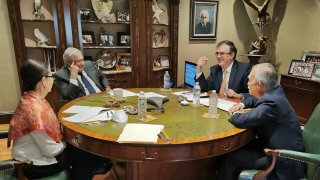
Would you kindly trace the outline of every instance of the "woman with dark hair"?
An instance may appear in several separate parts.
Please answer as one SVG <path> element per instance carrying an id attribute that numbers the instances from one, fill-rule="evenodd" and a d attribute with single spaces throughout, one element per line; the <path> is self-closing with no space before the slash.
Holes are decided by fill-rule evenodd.
<path id="1" fill-rule="evenodd" d="M 64 170 L 68 167 L 64 154 L 64 150 L 66 146 L 65 142 L 62 141 L 62 135 L 59 122 L 49 103 L 45 99 L 46 95 L 50 92 L 53 84 L 53 79 L 51 71 L 45 63 L 35 60 L 29 59 L 21 66 L 20 74 L 22 81 L 22 88 L 24 92 L 19 103 L 11 120 L 8 141 L 8 147 L 13 140 L 12 156 L 14 159 L 23 161 L 30 160 L 34 163 L 30 166 L 28 166 L 23 170 L 28 179 L 36 179 L 52 175 Z"/>

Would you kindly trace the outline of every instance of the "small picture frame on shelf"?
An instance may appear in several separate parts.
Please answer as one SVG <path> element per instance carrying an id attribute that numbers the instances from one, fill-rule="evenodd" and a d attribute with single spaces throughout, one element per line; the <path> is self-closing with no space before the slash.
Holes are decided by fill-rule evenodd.
<path id="1" fill-rule="evenodd" d="M 118 10 L 116 16 L 117 14 L 117 22 L 129 22 L 130 21 L 129 12 L 130 11 Z"/>
<path id="2" fill-rule="evenodd" d="M 316 63 L 318 64 L 315 64 L 314 71 L 312 75 L 312 79 L 311 77 L 312 80 L 320 81 L 320 63 Z"/>
<path id="3" fill-rule="evenodd" d="M 153 62 L 153 66 L 157 68 L 160 67 L 161 67 L 161 61 L 159 56 L 155 56 L 153 59 L 154 63 Z"/>
<path id="4" fill-rule="evenodd" d="M 100 34 L 100 45 L 107 46 L 114 46 L 115 44 L 114 39 L 114 35 L 108 34 Z"/>
<path id="5" fill-rule="evenodd" d="M 169 32 L 164 29 L 159 30 L 161 31 L 154 31 L 153 34 L 153 48 L 168 47 L 169 47 Z"/>
<path id="6" fill-rule="evenodd" d="M 302 62 L 297 62 L 293 64 L 292 71 L 292 75 L 296 76 L 301 77 L 311 78 L 314 68 L 315 64 L 308 63 Z"/>
<path id="7" fill-rule="evenodd" d="M 300 60 L 293 60 L 295 59 L 291 60 L 291 62 L 288 72 L 289 75 L 292 75 L 293 73 L 293 68 L 294 68 L 296 63 L 300 63 L 304 61 Z"/>
<path id="8" fill-rule="evenodd" d="M 129 53 L 117 53 L 117 64 L 116 69 L 119 70 L 123 70 L 130 69 L 132 64 L 131 59 L 131 54 Z"/>
<path id="9" fill-rule="evenodd" d="M 170 67 L 169 60 L 169 56 L 167 55 L 160 55 L 159 58 L 160 58 L 160 62 L 162 67 Z"/>
<path id="10" fill-rule="evenodd" d="M 118 45 L 121 46 L 129 46 L 131 45 L 131 41 L 130 34 L 126 32 L 118 32 L 117 37 L 118 35 Z"/>
<path id="11" fill-rule="evenodd" d="M 91 16 L 90 13 L 91 15 L 91 9 L 83 8 L 81 8 L 80 11 L 80 19 L 83 21 L 89 21 Z"/>
<path id="12" fill-rule="evenodd" d="M 314 51 L 304 51 L 302 54 L 302 60 L 307 63 L 320 63 L 320 52 Z"/>
<path id="13" fill-rule="evenodd" d="M 94 32 L 92 31 L 83 31 L 82 34 L 82 41 L 83 45 L 94 45 L 95 43 Z"/>

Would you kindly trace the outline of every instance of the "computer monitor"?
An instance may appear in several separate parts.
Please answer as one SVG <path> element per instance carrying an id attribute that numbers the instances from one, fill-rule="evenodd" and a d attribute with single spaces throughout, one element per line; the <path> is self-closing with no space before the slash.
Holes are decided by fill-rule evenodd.
<path id="1" fill-rule="evenodd" d="M 196 68 L 197 64 L 193 63 L 194 62 L 185 61 L 184 79 L 184 86 L 187 87 L 193 88 L 195 84 L 195 82 Z"/>

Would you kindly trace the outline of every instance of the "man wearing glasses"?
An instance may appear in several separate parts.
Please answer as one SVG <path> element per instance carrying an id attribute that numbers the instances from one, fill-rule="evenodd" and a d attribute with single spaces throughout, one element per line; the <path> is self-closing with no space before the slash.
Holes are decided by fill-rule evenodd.
<path id="1" fill-rule="evenodd" d="M 198 59 L 197 66 L 197 73 L 195 79 L 200 84 L 201 90 L 204 92 L 212 90 L 216 90 L 219 94 L 230 97 L 243 99 L 242 93 L 248 93 L 247 83 L 248 81 L 248 76 L 251 70 L 251 65 L 247 63 L 238 62 L 235 58 L 236 58 L 237 50 L 233 42 L 226 40 L 223 41 L 218 43 L 217 48 L 215 55 L 216 55 L 218 64 L 210 67 L 210 74 L 207 79 L 205 77 L 203 73 L 203 67 L 207 64 L 208 60 L 207 58 L 203 56 Z"/>

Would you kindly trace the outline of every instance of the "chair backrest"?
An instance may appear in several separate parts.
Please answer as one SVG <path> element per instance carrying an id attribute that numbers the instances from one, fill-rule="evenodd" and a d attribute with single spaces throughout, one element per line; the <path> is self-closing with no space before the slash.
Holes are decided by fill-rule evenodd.
<path id="1" fill-rule="evenodd" d="M 308 121 L 303 130 L 303 138 L 305 146 L 305 152 L 315 154 L 320 154 L 320 103 L 319 103 L 314 110 L 311 116 Z M 307 166 L 307 177 L 311 179 L 313 177 L 314 177 L 319 167 L 315 165 L 309 164 Z"/>

